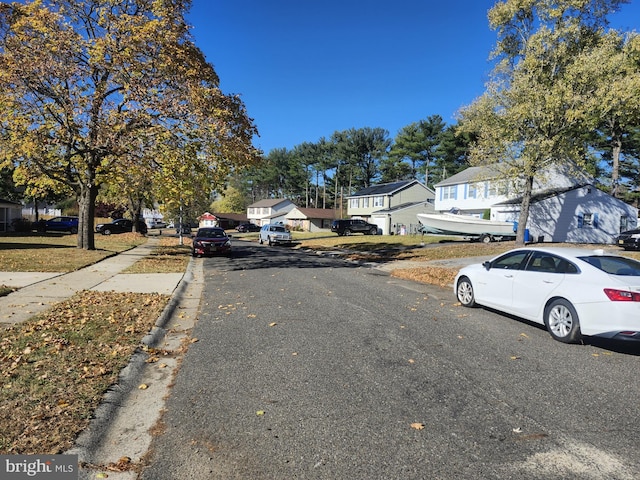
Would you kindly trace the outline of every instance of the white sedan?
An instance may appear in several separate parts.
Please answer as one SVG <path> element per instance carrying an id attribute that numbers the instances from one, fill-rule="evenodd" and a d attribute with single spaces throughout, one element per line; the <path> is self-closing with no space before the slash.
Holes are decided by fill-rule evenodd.
<path id="1" fill-rule="evenodd" d="M 463 306 L 470 307 L 478 304 L 545 325 L 553 338 L 564 343 L 578 343 L 582 335 L 631 340 L 640 340 L 640 262 L 604 251 L 575 248 L 532 247 L 515 249 L 486 262 L 465 267 L 458 272 L 454 282 L 454 290 L 457 298 Z"/>

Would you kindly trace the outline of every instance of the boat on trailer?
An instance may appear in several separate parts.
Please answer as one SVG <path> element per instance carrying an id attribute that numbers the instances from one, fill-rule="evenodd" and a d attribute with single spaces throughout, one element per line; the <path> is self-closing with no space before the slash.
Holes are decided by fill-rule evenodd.
<path id="1" fill-rule="evenodd" d="M 464 236 L 480 240 L 486 243 L 496 240 L 501 240 L 515 237 L 517 228 L 515 222 L 505 222 L 501 221 L 487 220 L 477 217 L 456 213 L 422 213 L 417 215 L 418 220 L 421 224 L 424 233 Z"/>

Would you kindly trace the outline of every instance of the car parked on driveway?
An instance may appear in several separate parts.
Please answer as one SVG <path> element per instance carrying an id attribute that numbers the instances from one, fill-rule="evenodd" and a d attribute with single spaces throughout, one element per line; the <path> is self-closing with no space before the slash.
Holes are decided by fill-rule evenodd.
<path id="1" fill-rule="evenodd" d="M 465 267 L 458 272 L 454 282 L 454 293 L 463 306 L 470 307 L 478 304 L 545 325 L 551 336 L 556 340 L 567 343 L 578 343 L 582 335 L 629 340 L 640 340 L 640 262 L 598 249 L 532 247 L 514 249 L 486 262 Z"/>
<path id="2" fill-rule="evenodd" d="M 192 256 L 221 255 L 232 255 L 232 250 L 231 239 L 222 228 L 214 227 L 199 228 L 196 234 L 192 241 Z"/>
<path id="3" fill-rule="evenodd" d="M 632 230 L 624 231 L 618 236 L 617 241 L 618 245 L 625 250 L 636 250 L 640 249 L 640 229 L 634 229 Z"/>
<path id="4" fill-rule="evenodd" d="M 54 231 L 61 232 L 68 232 L 74 234 L 78 232 L 79 218 L 74 216 L 59 216 L 46 220 L 41 220 L 35 225 L 38 232 Z"/>
<path id="5" fill-rule="evenodd" d="M 148 219 L 147 221 L 146 219 L 146 224 L 149 229 L 158 229 L 167 228 L 167 223 L 159 219 Z"/>
<path id="6" fill-rule="evenodd" d="M 248 232 L 256 232 L 260 231 L 261 227 L 258 225 L 251 223 L 244 223 L 244 224 L 237 225 L 236 230 L 241 233 Z"/>
<path id="7" fill-rule="evenodd" d="M 259 243 L 262 244 L 266 242 L 268 245 L 289 244 L 292 242 L 292 235 L 282 224 L 265 224 L 261 229 L 259 235 Z"/>
<path id="8" fill-rule="evenodd" d="M 332 221 L 331 231 L 336 233 L 340 236 L 345 235 L 350 235 L 354 233 L 362 233 L 366 235 L 376 235 L 378 232 L 378 226 L 367 222 L 361 219 L 342 219 Z"/>
<path id="9" fill-rule="evenodd" d="M 114 221 L 110 223 L 100 224 L 96 225 L 95 231 L 104 235 L 118 234 L 120 233 L 133 232 L 133 221 L 128 219 L 121 218 Z M 142 234 L 146 234 L 148 230 L 146 223 L 140 220 L 136 224 L 137 228 L 137 232 Z"/>

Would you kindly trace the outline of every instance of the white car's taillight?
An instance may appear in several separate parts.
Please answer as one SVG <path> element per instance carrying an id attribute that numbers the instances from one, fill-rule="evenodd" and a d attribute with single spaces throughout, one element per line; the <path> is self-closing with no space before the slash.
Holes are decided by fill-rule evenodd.
<path id="1" fill-rule="evenodd" d="M 621 301 L 636 302 L 640 302 L 640 293 L 636 292 L 633 292 L 625 290 L 621 290 L 605 288 L 604 292 L 611 301 Z"/>

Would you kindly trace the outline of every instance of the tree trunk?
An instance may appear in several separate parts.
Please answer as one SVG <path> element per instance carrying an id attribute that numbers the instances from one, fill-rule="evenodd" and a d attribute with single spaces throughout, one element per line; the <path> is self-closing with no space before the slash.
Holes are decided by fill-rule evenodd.
<path id="1" fill-rule="evenodd" d="M 620 133 L 619 135 L 618 129 L 613 128 L 612 131 L 611 145 L 612 153 L 612 168 L 611 179 L 612 183 L 611 190 L 611 196 L 618 198 L 619 176 L 619 162 L 620 156 L 622 149 L 622 137 Z"/>
<path id="2" fill-rule="evenodd" d="M 522 202 L 521 206 L 515 243 L 515 247 L 521 247 L 525 245 L 525 232 L 527 225 L 530 207 L 530 203 L 533 187 L 533 183 L 534 179 L 533 175 L 528 175 L 525 180 L 525 186 L 522 198 Z"/>
<path id="3" fill-rule="evenodd" d="M 79 213 L 79 225 L 77 239 L 77 247 L 87 250 L 95 250 L 94 224 L 95 202 L 98 192 L 98 187 L 93 184 L 86 185 L 82 184 L 80 188 L 80 193 L 78 197 Z"/>
<path id="4" fill-rule="evenodd" d="M 138 220 L 142 218 L 142 204 L 143 204 L 142 200 L 137 199 L 129 198 L 129 210 L 132 216 L 133 226 L 133 232 L 138 232 Z"/>

